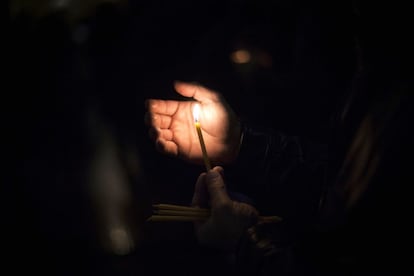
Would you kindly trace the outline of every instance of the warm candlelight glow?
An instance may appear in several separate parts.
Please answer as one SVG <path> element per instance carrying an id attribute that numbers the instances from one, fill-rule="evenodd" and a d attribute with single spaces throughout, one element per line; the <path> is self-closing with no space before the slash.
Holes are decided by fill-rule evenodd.
<path id="1" fill-rule="evenodd" d="M 206 168 L 206 171 L 209 171 L 211 169 L 211 165 L 208 157 L 206 148 L 203 137 L 201 129 L 200 121 L 199 120 L 200 110 L 200 106 L 199 104 L 195 104 L 194 106 L 193 113 L 194 120 L 196 129 L 199 139 L 202 152 L 203 156 L 204 163 Z"/>
<path id="2" fill-rule="evenodd" d="M 199 104 L 195 104 L 193 110 L 193 115 L 195 123 L 199 122 L 199 118 L 200 108 Z"/>

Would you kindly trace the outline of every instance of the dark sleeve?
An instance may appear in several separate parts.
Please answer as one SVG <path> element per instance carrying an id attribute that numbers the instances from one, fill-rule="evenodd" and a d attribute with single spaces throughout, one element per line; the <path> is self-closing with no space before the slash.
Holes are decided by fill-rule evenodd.
<path id="1" fill-rule="evenodd" d="M 239 192 L 248 196 L 259 211 L 263 214 L 284 216 L 284 218 L 303 223 L 316 213 L 320 196 L 326 182 L 327 159 L 327 145 L 311 142 L 296 136 L 289 136 L 284 133 L 268 129 L 255 129 L 248 125 L 243 125 L 243 131 L 242 142 L 238 159 L 226 172 L 230 190 Z"/>

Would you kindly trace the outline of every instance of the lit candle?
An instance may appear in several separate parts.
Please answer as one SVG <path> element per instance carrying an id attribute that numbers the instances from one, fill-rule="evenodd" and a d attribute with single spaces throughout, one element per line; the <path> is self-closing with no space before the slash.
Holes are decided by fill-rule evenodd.
<path id="1" fill-rule="evenodd" d="M 201 148 L 204 162 L 207 171 L 209 171 L 211 169 L 211 165 L 207 154 L 206 148 L 203 137 L 199 120 L 200 107 L 198 103 L 194 105 L 193 114 L 196 130 L 198 135 Z"/>

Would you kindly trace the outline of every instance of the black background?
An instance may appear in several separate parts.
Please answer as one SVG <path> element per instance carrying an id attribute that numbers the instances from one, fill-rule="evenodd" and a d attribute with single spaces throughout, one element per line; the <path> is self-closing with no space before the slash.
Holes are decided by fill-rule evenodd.
<path id="1" fill-rule="evenodd" d="M 219 253 L 198 247 L 194 240 L 192 225 L 187 223 L 145 224 L 151 202 L 190 204 L 195 180 L 203 168 L 161 155 L 157 152 L 148 137 L 144 120 L 144 101 L 148 98 L 177 98 L 172 86 L 174 80 L 196 81 L 222 93 L 240 117 L 254 123 L 323 142 L 328 138 L 330 120 L 342 98 L 358 65 L 356 57 L 354 31 L 359 31 L 350 1 L 285 1 L 188 1 L 127 1 L 122 5 L 100 4 L 87 16 L 69 26 L 62 12 L 51 12 L 39 18 L 24 13 L 10 19 L 11 27 L 6 44 L 10 46 L 6 55 L 10 63 L 7 70 L 5 118 L 12 130 L 4 135 L 11 140 L 5 143 L 8 161 L 13 167 L 6 172 L 4 199 L 5 207 L 4 226 L 11 234 L 3 236 L 10 247 L 4 247 L 14 270 L 26 269 L 32 273 L 56 275 L 207 275 L 222 269 L 224 262 Z M 127 208 L 126 222 L 134 228 L 135 249 L 124 256 L 103 250 L 98 237 L 101 230 L 88 182 L 91 165 L 99 150 L 100 143 L 108 132 L 113 139 L 118 159 L 127 179 L 127 188 L 132 199 Z M 234 64 L 230 58 L 231 53 L 241 47 L 255 53 L 250 64 Z M 384 25 L 378 24 L 372 36 L 382 42 L 382 49 L 394 44 L 386 37 Z M 260 63 L 256 53 L 264 53 L 267 63 Z M 390 62 L 400 62 L 392 57 Z M 373 7 L 367 4 L 366 11 Z"/>

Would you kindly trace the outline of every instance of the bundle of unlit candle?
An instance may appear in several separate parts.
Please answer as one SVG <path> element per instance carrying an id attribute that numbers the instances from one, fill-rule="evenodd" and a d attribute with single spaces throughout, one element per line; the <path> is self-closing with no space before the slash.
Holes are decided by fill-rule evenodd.
<path id="1" fill-rule="evenodd" d="M 148 218 L 147 221 L 159 222 L 178 221 L 202 221 L 208 219 L 210 215 L 210 210 L 206 208 L 193 207 L 170 204 L 153 204 L 153 215 Z M 282 218 L 277 216 L 259 216 L 259 223 L 273 223 L 282 221 Z"/>

